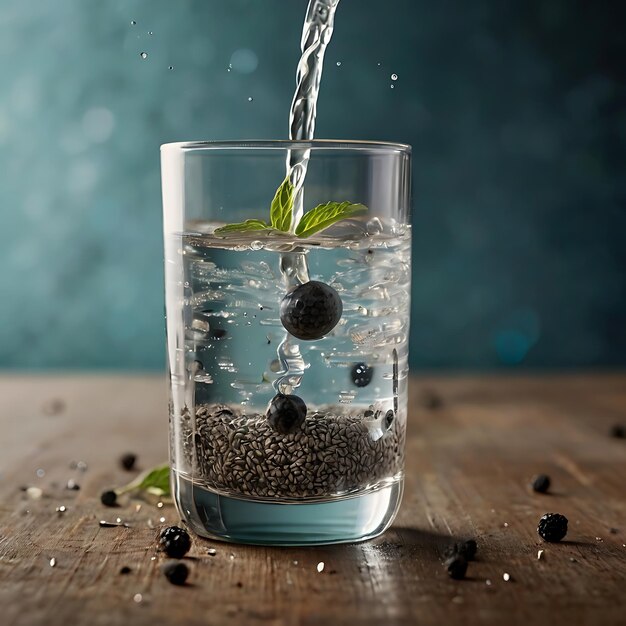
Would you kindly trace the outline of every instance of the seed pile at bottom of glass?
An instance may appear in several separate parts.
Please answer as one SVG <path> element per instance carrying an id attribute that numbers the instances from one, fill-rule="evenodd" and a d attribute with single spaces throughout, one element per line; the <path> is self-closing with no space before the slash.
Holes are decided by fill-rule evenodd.
<path id="1" fill-rule="evenodd" d="M 299 430 L 295 433 L 283 434 L 276 432 L 263 414 L 244 415 L 222 405 L 201 405 L 196 408 L 194 436 L 191 417 L 186 411 L 182 417 L 184 448 L 187 464 L 196 463 L 196 476 L 204 479 L 207 485 L 221 491 L 259 497 L 286 498 L 320 497 L 355 491 L 397 474 L 402 468 L 404 440 L 404 424 L 387 412 L 364 411 L 341 415 L 311 411 Z"/>

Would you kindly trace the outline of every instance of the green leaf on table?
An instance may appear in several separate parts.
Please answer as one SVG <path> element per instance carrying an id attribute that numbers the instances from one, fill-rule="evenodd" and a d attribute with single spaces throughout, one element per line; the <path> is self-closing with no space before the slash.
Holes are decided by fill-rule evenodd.
<path id="1" fill-rule="evenodd" d="M 349 202 L 332 202 L 332 201 L 317 206 L 306 213 L 299 222 L 295 230 L 295 234 L 299 237 L 304 238 L 322 230 L 341 220 L 363 213 L 367 211 L 367 207 L 362 204 L 356 204 Z"/>
<path id="2" fill-rule="evenodd" d="M 165 496 L 169 496 L 171 492 L 170 485 L 170 469 L 169 464 L 164 464 L 146 471 L 141 474 L 132 481 L 120 489 L 115 491 L 119 494 L 137 491 L 143 491 L 159 497 Z"/>
<path id="3" fill-rule="evenodd" d="M 265 230 L 271 228 L 264 221 L 256 219 L 249 219 L 243 222 L 229 224 L 215 229 L 214 234 L 219 235 L 225 235 L 231 233 L 252 231 Z"/>
<path id="4" fill-rule="evenodd" d="M 291 227 L 294 199 L 294 187 L 289 178 L 290 177 L 286 177 L 277 190 L 270 206 L 270 218 L 271 226 L 276 229 L 287 233 Z"/>

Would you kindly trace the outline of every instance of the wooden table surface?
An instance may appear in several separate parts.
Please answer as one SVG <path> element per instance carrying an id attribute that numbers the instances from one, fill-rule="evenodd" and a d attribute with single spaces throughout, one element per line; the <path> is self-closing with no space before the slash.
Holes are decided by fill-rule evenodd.
<path id="1" fill-rule="evenodd" d="M 178 521 L 174 507 L 144 503 L 138 513 L 135 502 L 107 510 L 97 499 L 102 489 L 126 483 L 130 476 L 116 461 L 123 452 L 136 451 L 143 468 L 166 460 L 166 385 L 161 376 L 0 377 L 0 625 L 5 626 L 41 624 L 48 626 L 72 625 L 321 624 L 432 624 L 451 626 L 457 624 L 626 624 L 626 440 L 608 437 L 611 424 L 626 422 L 626 375 L 530 377 L 412 378 L 406 487 L 402 509 L 393 527 L 382 537 L 361 544 L 308 548 L 262 548 L 193 539 L 189 585 L 175 588 L 160 574 L 153 527 Z M 441 549 L 455 538 L 475 537 L 479 544 L 477 561 L 470 563 L 466 580 L 450 580 L 441 564 Z M 559 512 L 569 517 L 569 534 L 561 544 L 544 544 L 536 534 L 537 521 L 544 512 Z M 527 485 L 533 473 L 549 473 L 554 486 L 550 495 L 532 494 Z M 132 527 L 100 528 L 99 519 L 125 519 Z M 41 487 L 44 496 L 34 500 L 21 487 Z M 68 478 L 80 483 L 79 492 L 65 489 Z M 71 469 L 79 460 L 87 464 L 87 470 Z M 127 576 L 118 573 L 124 565 L 133 569 Z M 315 567 L 320 560 L 326 564 L 322 574 Z"/>

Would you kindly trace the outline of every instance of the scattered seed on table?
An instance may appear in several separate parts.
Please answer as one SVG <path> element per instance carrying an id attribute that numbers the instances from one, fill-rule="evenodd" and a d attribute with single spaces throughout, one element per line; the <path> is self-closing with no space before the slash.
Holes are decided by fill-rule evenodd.
<path id="1" fill-rule="evenodd" d="M 63 505 L 56 507 L 56 512 L 61 513 L 65 513 L 67 510 L 65 506 Z"/>
<path id="2" fill-rule="evenodd" d="M 506 582 L 508 582 L 512 580 L 510 574 L 505 572 L 504 574 L 503 572 L 503 580 Z"/>
<path id="3" fill-rule="evenodd" d="M 325 565 L 324 562 L 319 562 L 317 565 L 317 572 L 320 573 L 324 570 Z"/>
<path id="4" fill-rule="evenodd" d="M 159 501 L 156 506 L 158 507 L 156 508 L 163 508 L 164 504 L 162 501 Z"/>
<path id="5" fill-rule="evenodd" d="M 41 498 L 43 494 L 43 490 L 37 487 L 28 487 L 26 490 L 27 495 L 32 499 L 39 499 Z"/>
<path id="6" fill-rule="evenodd" d="M 487 586 L 491 586 L 492 585 L 492 581 L 490 579 L 486 579 L 485 582 L 485 583 Z"/>
<path id="7" fill-rule="evenodd" d="M 217 553 L 216 549 L 212 548 L 210 548 L 207 550 L 207 554 L 210 556 L 215 556 Z"/>
<path id="8" fill-rule="evenodd" d="M 538 560 L 542 559 L 543 553 L 544 555 L 544 550 L 538 550 L 537 557 Z"/>
<path id="9" fill-rule="evenodd" d="M 539 474 L 534 477 L 531 484 L 532 489 L 537 493 L 546 493 L 550 487 L 551 481 L 549 477 L 545 474 Z"/>
<path id="10" fill-rule="evenodd" d="M 138 593 L 136 593 L 133 597 L 133 601 L 138 604 L 142 602 L 143 598 L 142 594 Z"/>
<path id="11" fill-rule="evenodd" d="M 50 567 L 55 567 L 56 565 L 56 558 L 51 558 L 49 562 Z"/>

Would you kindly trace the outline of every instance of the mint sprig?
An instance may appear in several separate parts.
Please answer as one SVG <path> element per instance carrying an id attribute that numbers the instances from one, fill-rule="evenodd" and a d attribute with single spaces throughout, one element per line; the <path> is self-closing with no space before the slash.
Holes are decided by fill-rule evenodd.
<path id="1" fill-rule="evenodd" d="M 165 497 L 169 496 L 171 492 L 170 483 L 170 469 L 169 464 L 164 464 L 151 469 L 141 474 L 128 484 L 115 490 L 117 495 L 133 492 L 145 492 L 151 495 L 159 497 Z"/>
<path id="2" fill-rule="evenodd" d="M 270 216 L 271 226 L 276 229 L 283 232 L 288 232 L 291 227 L 294 199 L 294 186 L 287 176 L 277 190 L 270 206 Z"/>
<path id="3" fill-rule="evenodd" d="M 300 238 L 305 238 L 328 227 L 336 222 L 367 211 L 367 207 L 361 204 L 356 204 L 345 201 L 340 203 L 331 201 L 317 206 L 306 213 L 299 222 L 295 229 L 295 234 Z"/>
<path id="4" fill-rule="evenodd" d="M 214 234 L 218 235 L 254 231 L 272 231 L 278 233 L 290 233 L 296 189 L 287 176 L 278 188 L 270 206 L 270 224 L 258 219 L 249 219 L 243 222 L 229 224 L 215 229 Z M 304 214 L 294 229 L 295 235 L 300 238 L 306 238 L 342 220 L 368 211 L 366 206 L 358 203 L 330 201 L 319 205 Z"/>

